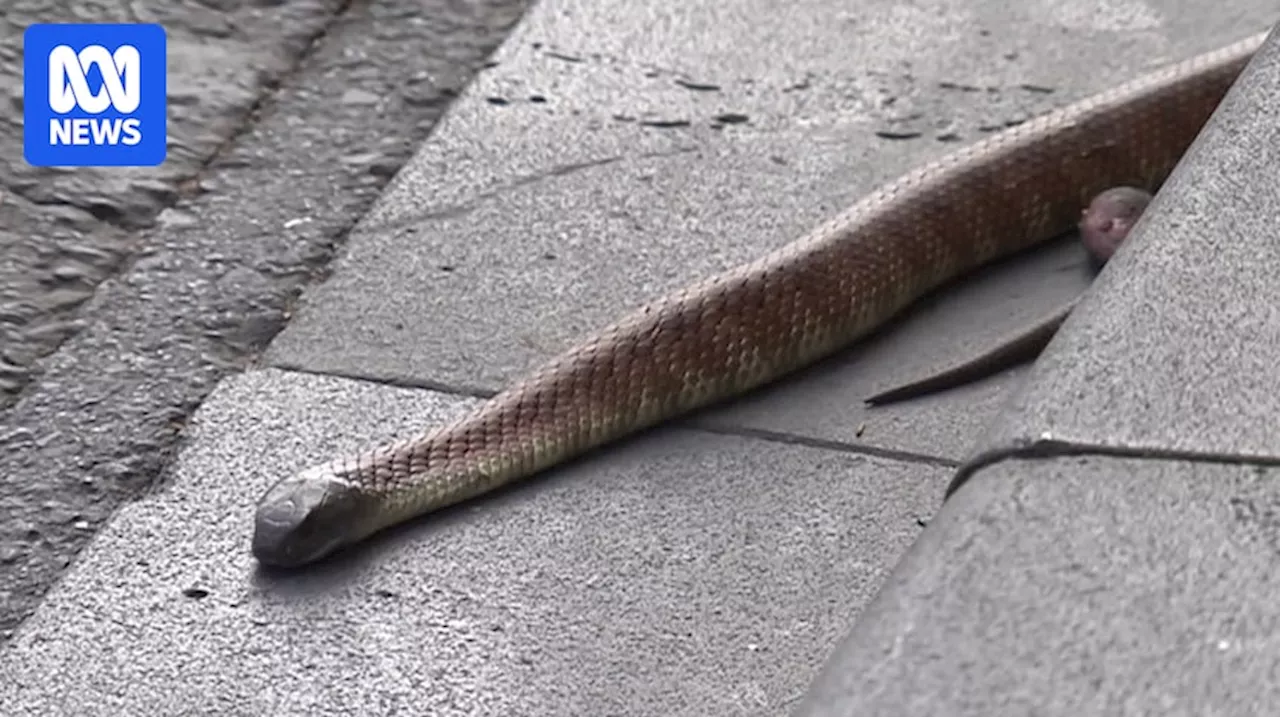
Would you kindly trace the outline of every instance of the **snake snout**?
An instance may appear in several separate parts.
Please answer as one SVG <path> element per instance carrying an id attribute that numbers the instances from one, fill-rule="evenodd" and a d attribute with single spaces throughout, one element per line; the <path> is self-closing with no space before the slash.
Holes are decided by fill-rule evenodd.
<path id="1" fill-rule="evenodd" d="M 256 512 L 252 551 L 261 564 L 277 567 L 296 567 L 322 558 L 351 540 L 342 529 L 351 524 L 349 513 L 357 501 L 340 499 L 351 487 L 325 466 L 319 466 L 282 480 L 269 489 L 260 501 Z"/>

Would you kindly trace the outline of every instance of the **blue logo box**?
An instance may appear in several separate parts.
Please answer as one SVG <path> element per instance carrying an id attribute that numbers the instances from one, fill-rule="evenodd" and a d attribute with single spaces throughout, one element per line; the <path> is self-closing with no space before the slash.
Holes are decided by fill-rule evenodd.
<path id="1" fill-rule="evenodd" d="M 160 24 L 33 24 L 24 32 L 24 155 L 29 164 L 39 166 L 155 166 L 165 161 L 167 132 L 167 38 Z"/>

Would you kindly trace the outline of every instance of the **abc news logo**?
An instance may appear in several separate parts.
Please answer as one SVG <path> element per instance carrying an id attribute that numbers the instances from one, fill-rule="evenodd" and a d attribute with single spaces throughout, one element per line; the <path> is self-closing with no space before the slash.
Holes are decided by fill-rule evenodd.
<path id="1" fill-rule="evenodd" d="M 65 115 L 76 109 L 96 116 L 111 108 L 126 116 L 136 111 L 141 103 L 141 58 L 137 48 L 131 45 L 120 45 L 113 54 L 101 45 L 89 45 L 78 52 L 66 45 L 58 45 L 48 55 L 49 71 L 48 103 L 53 112 Z M 81 118 L 50 118 L 50 144 L 89 145 L 118 145 L 135 146 L 142 141 L 142 121 L 135 117 Z M 90 90 L 87 72 L 96 67 L 101 76 L 101 86 L 96 93 Z"/>
<path id="2" fill-rule="evenodd" d="M 23 119 L 24 155 L 30 164 L 38 166 L 155 166 L 163 162 L 167 151 L 167 40 L 163 27 L 153 23 L 121 24 L 82 23 L 76 24 L 45 23 L 29 25 L 23 35 L 24 109 Z"/>

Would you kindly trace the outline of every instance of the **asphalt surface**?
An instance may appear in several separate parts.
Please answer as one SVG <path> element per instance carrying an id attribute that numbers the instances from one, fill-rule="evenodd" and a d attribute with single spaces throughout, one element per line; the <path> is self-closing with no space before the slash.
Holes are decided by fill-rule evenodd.
<path id="1" fill-rule="evenodd" d="M 172 463 L 160 449 L 133 474 L 155 489 L 120 509 L 0 654 L 0 704 L 42 714 L 299 714 L 344 710 L 383 714 L 778 714 L 797 708 L 837 645 L 831 675 L 848 655 L 873 661 L 912 623 L 914 600 L 950 595 L 967 564 L 943 563 L 953 577 L 904 595 L 915 560 L 936 559 L 959 526 L 974 526 L 971 503 L 949 501 L 891 581 L 884 581 L 936 511 L 950 476 L 1028 373 L 1020 369 L 942 396 L 874 412 L 860 408 L 861 396 L 989 342 L 1086 286 L 1081 252 L 1069 242 L 1007 263 L 939 296 L 869 344 L 757 396 L 633 440 L 495 497 L 413 526 L 299 576 L 260 574 L 247 551 L 254 499 L 274 480 L 304 465 L 444 421 L 578 336 L 644 299 L 787 242 L 879 183 L 955 146 L 1153 67 L 1266 28 L 1275 8 L 1242 0 L 1207 8 L 1172 0 L 1156 3 L 863 3 L 855 10 L 823 2 L 796 3 L 781 22 L 766 22 L 763 3 L 652 4 L 544 2 L 534 6 L 347 240 L 326 282 L 309 284 L 297 315 L 253 370 L 224 380 L 197 412 Z M 140 260 L 99 290 L 93 303 L 152 301 L 169 292 L 199 308 L 221 295 L 183 287 L 184 258 L 199 266 L 216 234 L 231 258 L 261 243 L 313 248 L 299 264 L 318 274 L 347 226 L 311 200 L 303 212 L 280 205 L 288 195 L 323 196 L 347 153 L 322 154 L 342 132 L 374 132 L 367 115 L 334 119 L 265 108 L 235 144 L 275 140 L 271 166 L 228 160 L 226 180 L 180 207 L 196 218 L 159 266 L 183 266 L 166 274 Z M 256 314 L 232 302 L 220 316 L 253 330 L 234 359 L 194 379 L 169 364 L 130 363 L 149 400 L 178 394 L 188 401 L 157 422 L 71 424 L 105 451 L 123 435 L 170 435 L 212 383 L 248 360 L 292 307 L 288 292 Z M 340 69 L 354 42 L 380 48 L 412 23 L 351 9 L 321 38 L 277 96 L 280 109 L 317 86 L 346 94 L 359 73 L 308 82 L 308 69 L 326 56 Z M 94 378 L 94 363 L 112 331 L 92 323 L 43 363 L 44 376 Z M 888 643 L 840 643 L 877 593 L 876 612 L 898 620 Z M 1052 689 L 1057 642 L 1043 640 L 1044 689 Z M 989 569 L 988 593 L 1018 585 L 1009 575 Z M 988 518 L 975 524 L 1013 542 L 1020 533 Z M 986 656 L 980 634 L 964 632 L 967 651 Z M 850 695 L 828 689 L 838 714 Z"/>
<path id="2" fill-rule="evenodd" d="M 0 36 L 0 84 L 8 89 L 9 108 L 0 127 L 0 185 L 4 192 L 0 274 L 0 333 L 3 363 L 0 367 L 0 407 L 9 407 L 37 369 L 34 364 L 82 326 L 74 311 L 141 247 L 135 230 L 154 225 L 157 215 L 184 195 L 198 191 L 199 171 L 249 122 L 249 115 L 269 87 L 296 66 L 313 38 L 322 33 L 340 7 L 338 1 L 285 2 L 269 7 L 226 5 L 220 9 L 193 3 L 108 3 L 91 11 L 73 2 L 30 2 L 6 4 Z M 55 21 L 160 22 L 166 27 L 171 58 L 168 161 L 156 168 L 48 168 L 26 165 L 22 150 L 22 33 L 30 23 Z"/>
<path id="3" fill-rule="evenodd" d="M 128 3 L 87 11 L 81 3 L 5 5 L 2 72 L 12 77 L 3 86 L 21 88 L 21 32 L 29 21 L 157 19 L 166 26 L 170 49 L 170 156 L 155 169 L 53 171 L 29 167 L 22 161 L 20 120 L 0 124 L 0 253 L 0 380 L 8 391 L 0 398 L 0 598 L 0 636 L 6 637 L 116 508 L 158 482 L 191 413 L 222 376 L 242 370 L 283 324 L 301 287 L 325 275 L 332 253 L 524 10 L 518 1 L 463 4 L 417 1 L 342 4 L 294 0 L 270 3 Z"/>

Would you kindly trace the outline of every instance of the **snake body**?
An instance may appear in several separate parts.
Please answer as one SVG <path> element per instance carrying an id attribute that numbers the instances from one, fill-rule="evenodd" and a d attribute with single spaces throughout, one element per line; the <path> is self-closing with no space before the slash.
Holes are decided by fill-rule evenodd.
<path id="1" fill-rule="evenodd" d="M 877 190 L 804 237 L 757 260 L 655 301 L 581 342 L 452 423 L 360 454 L 336 459 L 279 480 L 258 504 L 252 548 L 261 564 L 299 567 L 391 526 L 526 478 L 606 443 L 763 385 L 832 354 L 885 324 L 920 297 L 979 266 L 1070 230 L 1091 196 L 1119 184 L 1154 189 L 1167 177 L 1262 41 L 1259 35 L 1180 63 L 1011 128 L 911 172 Z"/>
<path id="2" fill-rule="evenodd" d="M 1005 339 L 978 355 L 948 368 L 877 393 L 863 400 L 870 405 L 884 405 L 954 388 L 994 374 L 1035 358 L 1050 341 L 1078 303 L 1078 297 L 1060 307 L 1034 324 Z M 1109 189 L 1096 196 L 1083 212 L 1077 227 L 1091 267 L 1101 269 L 1131 232 L 1153 197 L 1149 191 L 1133 187 L 1122 186 Z"/>

